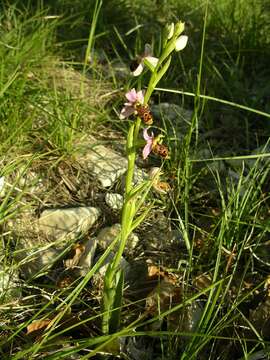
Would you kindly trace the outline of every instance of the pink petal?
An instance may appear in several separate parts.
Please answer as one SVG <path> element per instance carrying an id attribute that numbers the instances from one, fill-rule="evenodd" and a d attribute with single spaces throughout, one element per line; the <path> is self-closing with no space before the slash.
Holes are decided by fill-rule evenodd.
<path id="1" fill-rule="evenodd" d="M 152 131 L 151 135 L 152 136 L 148 135 L 148 130 L 146 127 L 143 131 L 143 136 L 144 138 L 147 142 L 152 141 L 153 141 L 154 135 Z"/>
<path id="2" fill-rule="evenodd" d="M 127 99 L 130 103 L 135 103 L 137 99 L 137 94 L 135 88 L 131 89 L 129 92 L 128 91 L 125 95 Z"/>
<path id="3" fill-rule="evenodd" d="M 143 158 L 144 160 L 148 157 L 151 152 L 152 148 L 152 144 L 151 143 L 147 143 L 143 149 Z"/>

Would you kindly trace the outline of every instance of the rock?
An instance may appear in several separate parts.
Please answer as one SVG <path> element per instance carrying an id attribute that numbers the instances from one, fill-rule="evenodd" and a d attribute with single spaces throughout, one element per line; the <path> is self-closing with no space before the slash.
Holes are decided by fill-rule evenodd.
<path id="1" fill-rule="evenodd" d="M 135 169 L 132 183 L 134 187 L 135 186 L 141 184 L 143 181 L 148 180 L 149 180 L 149 176 L 147 172 L 145 170 L 141 169 L 136 166 Z M 124 194 L 125 190 L 125 180 L 126 180 L 125 176 L 122 176 L 121 183 L 121 190 Z"/>
<path id="2" fill-rule="evenodd" d="M 137 185 L 141 183 L 146 180 L 149 180 L 149 176 L 147 172 L 141 169 L 136 167 L 134 173 L 133 181 L 133 185 Z"/>
<path id="3" fill-rule="evenodd" d="M 90 173 L 99 181 L 102 186 L 106 188 L 112 186 L 116 180 L 122 176 L 126 172 L 127 166 L 127 159 L 126 159 L 111 149 L 106 147 L 102 145 L 93 145 L 98 141 L 91 136 L 86 143 L 82 145 L 82 149 L 79 155 L 77 155 L 77 161 L 81 163 L 83 167 L 88 168 Z"/>
<path id="4" fill-rule="evenodd" d="M 125 354 L 127 359 L 134 360 L 150 360 L 154 359 L 154 348 L 153 350 L 154 345 L 153 342 L 149 342 L 149 339 L 142 337 L 135 336 L 133 337 L 120 337 L 119 340 L 120 338 L 121 353 Z"/>
<path id="5" fill-rule="evenodd" d="M 21 249 L 15 252 L 15 259 L 20 262 L 19 264 L 21 275 L 24 279 L 30 279 L 35 277 L 38 275 L 45 274 L 54 264 L 60 257 L 65 248 L 62 247 L 60 248 L 54 243 L 43 246 L 39 245 L 34 247 L 30 245 L 26 239 L 23 244 L 20 244 Z"/>
<path id="6" fill-rule="evenodd" d="M 113 193 L 107 193 L 105 196 L 105 201 L 106 203 L 111 209 L 116 210 L 121 210 L 123 205 L 124 200 L 122 195 L 121 194 Z"/>
<path id="7" fill-rule="evenodd" d="M 100 215 L 100 210 L 96 208 L 92 207 L 76 207 L 78 208 L 56 209 L 50 209 L 43 211 L 40 218 L 38 222 L 39 230 L 43 232 L 47 237 L 55 240 L 64 237 L 74 238 L 78 236 L 82 233 L 86 233 L 97 220 Z"/>
<path id="8" fill-rule="evenodd" d="M 77 207 L 79 208 L 59 209 L 51 209 L 43 211 L 40 218 L 37 220 L 32 216 L 25 216 L 23 220 L 16 223 L 17 227 L 14 231 L 14 236 L 17 243 L 17 248 L 15 252 L 15 258 L 19 263 L 22 277 L 26 279 L 32 278 L 45 273 L 57 262 L 72 245 L 76 237 L 88 231 L 95 222 L 100 214 L 100 209 L 89 207 Z"/>
<path id="9" fill-rule="evenodd" d="M 98 287 L 102 287 L 103 282 L 108 266 L 113 260 L 115 256 L 115 252 L 111 252 L 107 257 L 103 264 L 102 265 L 94 275 L 93 277 L 93 281 Z M 129 276 L 131 269 L 130 265 L 122 256 L 119 267 L 123 270 L 125 282 L 129 282 Z M 96 263 L 98 260 L 97 258 L 97 260 Z"/>
<path id="10" fill-rule="evenodd" d="M 18 274 L 10 269 L 0 265 L 0 304 L 9 302 L 14 301 L 20 298 L 22 294 L 21 293 L 21 289 L 19 285 L 18 287 L 19 281 Z"/>
<path id="11" fill-rule="evenodd" d="M 80 259 L 78 263 L 79 271 L 79 272 L 81 276 L 85 276 L 91 268 L 93 263 L 97 242 L 96 238 L 91 238 L 84 244 L 85 248 L 84 252 Z"/>
<path id="12" fill-rule="evenodd" d="M 115 224 L 110 227 L 105 228 L 100 231 L 97 237 L 97 242 L 102 248 L 106 249 L 121 231 L 121 225 L 119 224 Z M 139 242 L 139 239 L 137 235 L 133 233 L 131 233 L 129 237 L 126 245 L 125 254 L 129 254 L 135 249 Z"/>
<path id="13" fill-rule="evenodd" d="M 182 309 L 178 311 L 172 313 L 168 315 L 167 326 L 170 331 L 177 331 L 185 333 L 196 333 L 197 327 L 203 314 L 204 305 L 201 300 L 194 300 L 191 304 L 187 305 Z"/>
<path id="14" fill-rule="evenodd" d="M 149 216 L 151 216 L 150 220 L 151 222 L 151 226 L 145 230 L 143 241 L 148 250 L 153 251 L 160 250 L 158 251 L 163 251 L 169 246 L 173 243 L 177 241 L 175 234 L 170 230 L 170 224 L 168 218 L 164 215 L 162 211 L 153 210 Z"/>

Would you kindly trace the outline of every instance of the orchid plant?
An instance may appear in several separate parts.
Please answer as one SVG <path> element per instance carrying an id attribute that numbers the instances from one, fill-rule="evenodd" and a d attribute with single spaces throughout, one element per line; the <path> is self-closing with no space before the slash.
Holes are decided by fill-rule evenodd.
<path id="1" fill-rule="evenodd" d="M 169 68 L 171 61 L 172 52 L 183 50 L 187 43 L 188 37 L 182 34 L 184 30 L 184 23 L 180 21 L 166 26 L 162 52 L 159 58 L 153 57 L 148 44 L 145 48 L 144 53 L 133 66 L 131 70 L 134 77 L 143 73 L 144 69 L 150 70 L 152 73 L 146 90 L 137 90 L 134 88 L 128 91 L 125 95 L 127 101 L 120 113 L 120 119 L 125 119 L 132 116 L 135 120 L 131 122 L 127 137 L 126 149 L 128 164 L 125 187 L 125 198 L 122 211 L 121 226 L 121 232 L 118 239 L 118 250 L 112 262 L 108 267 L 105 275 L 103 295 L 103 311 L 102 328 L 104 333 L 107 334 L 117 330 L 119 326 L 122 296 L 124 281 L 123 273 L 119 266 L 129 235 L 146 217 L 151 207 L 149 207 L 140 215 L 136 216 L 152 186 L 156 186 L 160 171 L 155 171 L 154 175 L 150 176 L 150 180 L 134 186 L 133 181 L 137 152 L 144 140 L 144 145 L 142 151 L 142 156 L 144 160 L 152 153 L 160 156 L 166 160 L 169 156 L 169 152 L 167 147 L 162 142 L 163 135 L 160 134 L 156 136 L 149 129 L 154 120 L 148 104 L 151 96 L 157 84 L 165 74 Z M 141 137 L 141 127 L 143 127 L 142 135 L 143 139 Z"/>

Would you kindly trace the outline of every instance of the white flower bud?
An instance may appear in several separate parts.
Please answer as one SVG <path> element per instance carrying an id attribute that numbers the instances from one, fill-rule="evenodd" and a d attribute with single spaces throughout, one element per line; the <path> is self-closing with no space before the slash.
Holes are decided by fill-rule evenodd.
<path id="1" fill-rule="evenodd" d="M 171 39 L 174 33 L 174 23 L 169 24 L 171 25 L 167 25 L 167 38 L 168 40 Z"/>
<path id="2" fill-rule="evenodd" d="M 181 35 L 176 41 L 175 46 L 175 50 L 178 51 L 182 50 L 186 47 L 188 39 L 188 36 L 184 35 Z"/>

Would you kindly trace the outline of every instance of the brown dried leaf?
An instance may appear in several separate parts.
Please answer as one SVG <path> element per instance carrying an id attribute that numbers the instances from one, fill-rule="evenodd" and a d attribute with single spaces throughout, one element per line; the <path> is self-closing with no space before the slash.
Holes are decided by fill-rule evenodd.
<path id="1" fill-rule="evenodd" d="M 78 265 L 79 262 L 81 257 L 85 250 L 85 246 L 82 244 L 75 244 L 74 249 L 75 253 L 73 257 L 70 259 L 66 259 L 68 260 L 64 261 L 64 264 L 67 269 L 71 269 Z"/>
<path id="2" fill-rule="evenodd" d="M 148 276 L 149 278 L 160 277 L 164 277 L 164 272 L 158 267 L 154 265 L 150 265 L 149 267 L 148 265 Z"/>
<path id="3" fill-rule="evenodd" d="M 153 184 L 153 187 L 156 192 L 163 194 L 165 194 L 171 191 L 172 189 L 169 183 L 167 182 L 157 182 Z"/>
<path id="4" fill-rule="evenodd" d="M 45 320 L 39 320 L 35 321 L 27 326 L 27 333 L 25 334 L 29 335 L 29 334 L 39 330 L 45 330 L 48 326 L 50 324 L 51 320 L 47 319 Z"/>
<path id="5" fill-rule="evenodd" d="M 177 282 L 177 278 L 174 274 L 170 273 L 169 273 L 161 268 L 154 265 L 150 265 L 149 267 L 148 265 L 148 280 L 154 281 L 166 280 L 166 281 L 172 283 L 174 286 Z"/>

